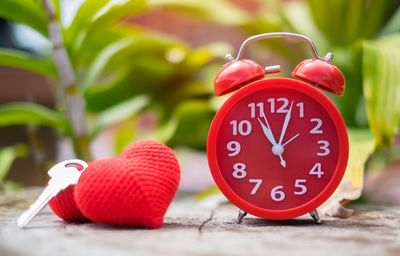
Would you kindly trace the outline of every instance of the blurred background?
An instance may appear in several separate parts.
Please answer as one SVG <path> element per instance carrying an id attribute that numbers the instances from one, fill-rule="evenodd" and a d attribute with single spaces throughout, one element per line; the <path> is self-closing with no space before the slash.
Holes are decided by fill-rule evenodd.
<path id="1" fill-rule="evenodd" d="M 344 97 L 329 95 L 341 112 L 349 129 L 350 139 L 350 160 L 344 183 L 348 184 L 340 193 L 348 193 L 339 200 L 359 198 L 363 186 L 366 199 L 400 203 L 400 139 L 398 135 L 400 120 L 400 2 L 395 0 L 328 0 L 324 1 L 312 0 L 100 0 L 0 0 L 0 192 L 5 193 L 25 186 L 44 185 L 47 181 L 47 170 L 54 162 L 74 157 L 88 161 L 116 155 L 131 142 L 145 138 L 151 138 L 164 142 L 175 149 L 182 166 L 182 178 L 180 190 L 205 194 L 214 192 L 205 154 L 207 135 L 213 116 L 228 96 L 216 98 L 213 92 L 213 79 L 224 63 L 225 54 L 230 53 L 235 56 L 240 45 L 246 38 L 255 34 L 282 31 L 304 34 L 313 40 L 321 57 L 329 51 L 335 53 L 333 62 L 345 74 L 346 86 Z M 301 41 L 282 39 L 272 39 L 255 43 L 244 54 L 264 66 L 280 64 L 283 71 L 278 76 L 289 76 L 299 61 L 313 57 L 308 46 Z"/>

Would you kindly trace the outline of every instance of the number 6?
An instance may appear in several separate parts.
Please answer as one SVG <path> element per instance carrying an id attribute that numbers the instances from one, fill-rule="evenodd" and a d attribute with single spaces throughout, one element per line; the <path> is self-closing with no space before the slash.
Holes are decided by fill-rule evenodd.
<path id="1" fill-rule="evenodd" d="M 278 189 L 283 189 L 283 186 L 282 185 L 274 187 L 271 191 L 271 195 L 270 193 L 272 200 L 276 201 L 280 201 L 284 200 L 285 196 L 285 193 L 282 191 L 278 191 Z"/>

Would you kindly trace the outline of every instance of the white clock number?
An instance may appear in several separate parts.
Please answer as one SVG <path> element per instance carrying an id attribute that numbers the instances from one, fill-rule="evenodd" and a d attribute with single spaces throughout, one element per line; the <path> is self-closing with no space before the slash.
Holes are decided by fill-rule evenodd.
<path id="1" fill-rule="evenodd" d="M 278 98 L 276 101 L 278 102 L 282 102 L 282 105 L 276 110 L 275 107 L 275 100 L 274 98 L 270 98 L 267 100 L 270 104 L 270 112 L 273 113 L 277 112 L 275 113 L 287 113 L 288 111 L 289 110 L 285 108 L 287 108 L 289 104 L 289 100 L 286 98 Z M 299 117 L 302 118 L 304 117 L 304 103 L 302 102 L 300 102 L 295 105 L 299 108 Z"/>
<path id="2" fill-rule="evenodd" d="M 320 156 L 326 156 L 330 154 L 330 149 L 328 148 L 329 146 L 329 142 L 325 140 L 320 140 L 316 143 L 320 144 L 324 144 L 321 146 L 320 145 L 320 149 L 324 150 L 324 152 L 318 152 L 317 155 Z"/>
<path id="3" fill-rule="evenodd" d="M 324 173 L 322 170 L 321 165 L 321 163 L 316 163 L 312 168 L 309 173 L 311 175 L 317 175 L 318 179 L 320 179 Z"/>
<path id="4" fill-rule="evenodd" d="M 302 102 L 298 103 L 296 105 L 299 109 L 299 117 L 302 118 L 304 117 L 304 103 Z"/>
<path id="5" fill-rule="evenodd" d="M 276 201 L 280 201 L 284 200 L 285 197 L 285 193 L 282 191 L 278 189 L 283 189 L 283 187 L 284 186 L 280 185 L 275 187 L 271 190 L 270 196 L 271 195 L 272 200 Z"/>
<path id="6" fill-rule="evenodd" d="M 273 113 L 275 112 L 275 99 L 274 98 L 270 98 L 267 100 L 270 104 L 270 112 Z"/>
<path id="7" fill-rule="evenodd" d="M 232 152 L 227 154 L 229 155 L 227 156 L 235 156 L 239 154 L 241 149 L 240 143 L 236 141 L 231 141 L 227 143 L 227 149 Z"/>
<path id="8" fill-rule="evenodd" d="M 233 126 L 233 135 L 237 135 L 238 133 L 244 136 L 246 136 L 250 134 L 252 129 L 251 123 L 247 120 L 243 120 L 239 122 L 239 125 L 237 120 L 233 120 L 229 123 Z"/>
<path id="9" fill-rule="evenodd" d="M 283 186 L 281 185 L 277 186 L 275 186 L 271 191 L 270 195 L 272 200 L 275 201 L 283 201 L 285 198 L 285 193 L 281 190 L 283 190 Z M 294 187 L 299 190 L 298 191 L 294 191 L 294 195 L 303 195 L 307 192 L 307 188 L 305 184 L 306 183 L 306 179 L 297 179 L 296 178 L 295 183 Z M 259 187 L 258 184 L 256 185 L 257 189 L 254 188 L 252 192 L 253 195 L 253 191 L 257 191 L 258 187 Z M 263 180 L 259 180 L 261 185 L 261 181 Z"/>
<path id="10" fill-rule="evenodd" d="M 257 103 L 257 104 L 253 102 L 251 103 L 249 103 L 248 106 L 250 109 L 250 114 L 251 118 L 255 118 L 256 116 L 256 105 L 258 108 L 259 115 L 257 116 L 261 117 L 264 116 L 264 103 L 262 102 Z"/>
<path id="11" fill-rule="evenodd" d="M 239 179 L 245 178 L 247 174 L 246 170 L 245 172 L 246 166 L 246 165 L 242 163 L 237 163 L 233 165 L 234 172 L 233 173 L 233 177 Z"/>
<path id="12" fill-rule="evenodd" d="M 283 102 L 282 106 L 280 107 L 276 110 L 276 113 L 286 113 L 289 111 L 286 109 L 289 104 L 289 100 L 285 98 L 278 98 L 276 101 L 279 102 Z M 271 113 L 275 113 L 275 99 L 274 98 L 270 98 L 267 100 L 270 104 L 270 111 Z"/>
<path id="13" fill-rule="evenodd" d="M 321 130 L 320 129 L 322 125 L 322 120 L 318 118 L 313 118 L 309 120 L 311 121 L 309 122 L 316 122 L 316 124 L 314 128 L 310 130 L 310 134 L 321 134 L 324 132 Z"/>
<path id="14" fill-rule="evenodd" d="M 288 111 L 289 110 L 284 108 L 287 108 L 289 104 L 289 100 L 285 98 L 279 98 L 278 97 L 277 102 L 283 102 L 283 105 L 278 109 L 277 109 L 276 113 L 287 113 Z"/>
<path id="15" fill-rule="evenodd" d="M 250 184 L 251 183 L 255 183 L 255 185 L 250 194 L 252 195 L 256 194 L 257 191 L 261 185 L 262 181 L 262 179 L 249 179 Z"/>
<path id="16" fill-rule="evenodd" d="M 306 179 L 296 179 L 295 182 L 295 187 L 300 189 L 300 191 L 294 191 L 294 194 L 297 195 L 302 195 L 306 193 L 307 191 L 307 187 L 304 185 L 299 183 L 305 183 L 306 181 Z"/>

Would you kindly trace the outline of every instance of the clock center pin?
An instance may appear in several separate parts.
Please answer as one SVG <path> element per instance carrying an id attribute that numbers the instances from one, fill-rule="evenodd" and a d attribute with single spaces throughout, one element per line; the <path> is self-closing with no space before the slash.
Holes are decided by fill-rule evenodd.
<path id="1" fill-rule="evenodd" d="M 283 146 L 279 144 L 275 144 L 272 148 L 272 150 L 273 154 L 278 156 L 282 154 L 284 152 L 284 148 Z"/>

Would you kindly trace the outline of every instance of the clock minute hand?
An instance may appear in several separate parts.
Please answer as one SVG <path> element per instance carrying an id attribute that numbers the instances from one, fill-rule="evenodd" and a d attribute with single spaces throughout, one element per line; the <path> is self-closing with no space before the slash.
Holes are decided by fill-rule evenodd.
<path id="1" fill-rule="evenodd" d="M 261 126 L 264 133 L 267 138 L 272 144 L 272 145 L 276 145 L 276 142 L 272 133 L 272 132 L 269 127 L 268 122 L 267 123 L 268 127 L 263 124 L 260 118 L 257 118 Z"/>
<path id="2" fill-rule="evenodd" d="M 291 113 L 293 102 L 292 100 L 291 104 L 290 109 L 289 109 L 287 114 L 286 114 L 284 122 L 281 133 L 279 141 L 279 145 L 281 145 L 283 139 L 289 123 L 291 117 Z"/>

